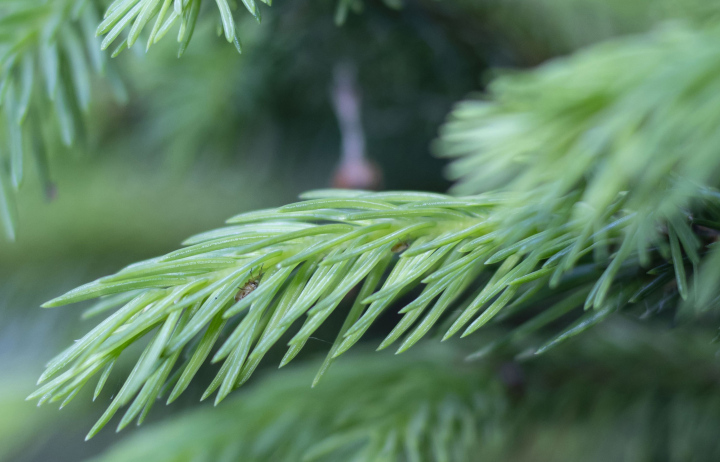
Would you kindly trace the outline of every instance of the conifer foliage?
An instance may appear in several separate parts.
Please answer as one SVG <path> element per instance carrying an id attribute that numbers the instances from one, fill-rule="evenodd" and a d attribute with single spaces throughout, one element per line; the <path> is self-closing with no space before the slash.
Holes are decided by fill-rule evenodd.
<path id="1" fill-rule="evenodd" d="M 506 418 L 513 398 L 478 363 L 454 364 L 458 357 L 486 360 L 507 349 L 548 365 L 547 375 L 561 370 L 541 358 L 570 352 L 556 346 L 601 324 L 630 316 L 695 325 L 706 320 L 718 321 L 720 269 L 720 154 L 720 28 L 710 22 L 661 24 L 649 32 L 602 42 L 528 70 L 506 73 L 494 79 L 485 92 L 457 103 L 433 148 L 438 156 L 451 160 L 446 175 L 455 182 L 449 194 L 409 191 L 315 190 L 303 195 L 300 202 L 230 217 L 227 226 L 188 238 L 178 250 L 129 266 L 45 303 L 46 309 L 96 299 L 83 316 L 100 319 L 96 327 L 49 362 L 31 399 L 65 405 L 90 383 L 100 395 L 119 357 L 142 345 L 131 371 L 120 378 L 123 384 L 87 437 L 95 436 L 122 408 L 118 429 L 144 420 L 159 397 L 171 404 L 185 392 L 207 363 L 220 366 L 201 399 L 213 396 L 216 405 L 249 380 L 270 350 L 287 343 L 280 367 L 292 361 L 331 316 L 344 320 L 323 362 L 286 383 L 268 377 L 253 390 L 256 401 L 236 401 L 220 409 L 202 411 L 154 432 L 169 437 L 187 431 L 186 452 L 223 453 L 231 460 L 239 454 L 260 460 L 422 460 L 429 454 L 439 460 L 465 460 L 481 444 L 492 445 L 492 426 Z M 94 34 L 116 55 L 142 39 L 148 49 L 176 26 L 181 56 L 191 40 L 201 6 L 201 0 L 114 0 L 99 18 L 93 1 L 0 1 L 0 77 L 4 138 L 9 156 L 9 176 L 0 170 L 0 220 L 12 236 L 12 190 L 21 187 L 27 151 L 45 166 L 43 142 L 54 129 L 68 146 L 75 140 L 78 115 L 88 108 L 92 75 L 109 71 Z M 433 334 L 404 363 L 368 353 L 334 369 L 330 367 L 388 313 L 397 315 L 391 331 L 376 347 L 402 353 Z M 222 36 L 241 51 L 233 2 L 217 0 Z M 116 460 L 134 453 L 161 460 L 141 438 Z M 354 400 L 341 422 L 332 419 L 334 408 L 344 405 L 348 395 Z M 614 330 L 600 328 L 581 342 L 600 342 Z M 252 0 L 243 0 L 244 7 L 260 22 L 260 6 Z M 339 21 L 357 4 L 343 1 L 338 6 Z M 304 428 L 290 439 L 280 428 Z M 438 342 L 467 336 L 447 348 Z M 182 460 L 182 454 L 166 454 L 168 460 Z M 542 406 L 532 402 L 528 416 Z"/>
<path id="2" fill-rule="evenodd" d="M 106 59 L 97 46 L 94 33 L 99 14 L 93 3 L 83 0 L 7 0 L 0 3 L 0 105 L 2 109 L 0 131 L 2 167 L 0 171 L 0 221 L 7 237 L 12 240 L 15 236 L 15 207 L 12 198 L 15 192 L 20 189 L 26 174 L 26 159 L 33 158 L 48 194 L 51 188 L 47 160 L 59 138 L 67 147 L 76 140 L 82 112 L 89 110 L 92 76 L 104 72 Z"/>

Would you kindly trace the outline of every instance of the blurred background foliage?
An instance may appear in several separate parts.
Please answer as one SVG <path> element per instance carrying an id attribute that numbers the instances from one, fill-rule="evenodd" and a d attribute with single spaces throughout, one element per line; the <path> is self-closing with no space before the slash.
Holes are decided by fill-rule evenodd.
<path id="1" fill-rule="evenodd" d="M 158 406 L 148 420 L 169 422 L 116 436 L 107 430 L 87 444 L 80 441 L 121 383 L 111 383 L 93 407 L 89 391 L 60 412 L 24 401 L 45 361 L 94 324 L 80 319 L 82 306 L 51 312 L 35 308 L 53 296 L 135 261 L 168 252 L 189 235 L 219 226 L 225 218 L 243 211 L 291 203 L 301 191 L 328 185 L 339 159 L 340 136 L 329 95 L 335 65 L 350 61 L 358 70 L 369 155 L 383 172 L 383 188 L 446 191 L 450 184 L 441 174 L 445 162 L 430 155 L 432 140 L 455 102 L 483 88 L 498 69 L 526 68 L 610 37 L 646 31 L 665 19 L 703 24 L 715 20 L 719 6 L 708 0 L 481 0 L 408 0 L 397 10 L 375 0 L 363 0 L 360 14 L 350 13 L 340 29 L 333 22 L 337 6 L 334 1 L 284 0 L 264 10 L 262 25 L 244 13 L 237 20 L 243 55 L 217 37 L 218 15 L 202 13 L 192 42 L 181 60 L 173 40 L 161 41 L 146 54 L 136 46 L 108 64 L 125 88 L 94 77 L 92 100 L 86 113 L 77 115 L 79 133 L 71 147 L 64 146 L 61 133 L 48 133 L 48 166 L 38 162 L 17 197 L 17 241 L 0 245 L 0 460 L 80 460 L 104 454 L 107 460 L 190 460 L 191 452 L 158 451 L 155 442 L 182 429 L 192 437 L 202 425 L 221 425 L 231 436 L 238 412 L 260 413 L 252 408 L 253 392 L 266 393 L 261 402 L 290 389 L 309 396 L 302 404 L 312 406 L 310 382 L 317 365 L 260 379 L 217 410 L 193 410 L 203 386 L 197 385 L 173 407 Z M 435 378 L 468 387 L 451 396 L 486 405 L 469 423 L 472 455 L 482 452 L 487 460 L 719 460 L 720 451 L 714 437 L 720 428 L 720 404 L 714 391 L 719 373 L 710 331 L 663 336 L 630 321 L 605 328 L 534 362 L 490 361 L 445 369 Z M 459 360 L 472 351 L 472 342 L 461 352 L 453 347 L 426 355 L 421 351 L 408 358 L 358 357 L 338 367 L 326 399 L 334 401 L 355 381 L 357 364 L 378 370 L 369 380 L 383 381 L 383 371 L 395 371 L 399 396 L 406 392 L 402 380 L 410 380 L 410 390 L 440 410 L 445 399 L 407 377 L 435 375 L 438 365 Z M 304 451 L 335 429 L 323 414 L 283 418 L 278 407 L 254 427 L 250 436 L 277 446 L 277 425 L 308 426 L 312 440 L 297 432 L 286 450 Z M 337 326 L 320 332 L 302 355 L 310 358 L 326 349 L 341 320 L 329 320 Z M 230 461 L 241 445 L 228 449 L 227 433 L 208 448 L 209 457 L 226 450 Z M 352 455 L 368 448 L 350 439 L 336 450 Z M 385 335 L 397 320 L 393 318 L 373 329 L 371 340 Z M 256 460 L 282 460 L 256 446 Z M 376 414 L 350 416 L 360 427 Z M 377 401 L 358 393 L 358 403 Z M 394 409 L 405 423 L 407 410 Z M 346 460 L 331 451 L 327 460 Z M 118 439 L 127 441 L 105 453 Z M 268 363 L 277 364 L 279 352 Z"/>

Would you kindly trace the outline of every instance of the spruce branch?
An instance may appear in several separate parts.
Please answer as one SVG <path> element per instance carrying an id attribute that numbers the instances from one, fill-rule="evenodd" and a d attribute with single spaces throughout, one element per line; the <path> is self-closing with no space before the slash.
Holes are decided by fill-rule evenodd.
<path id="1" fill-rule="evenodd" d="M 457 354 L 448 349 L 428 349 L 401 365 L 386 356 L 356 357 L 339 366 L 333 377 L 314 390 L 306 385 L 314 372 L 309 368 L 283 372 L 282 380 L 275 377 L 254 388 L 250 399 L 233 400 L 220 408 L 190 413 L 164 427 L 159 428 L 101 456 L 99 460 L 161 460 L 172 461 L 204 456 L 211 460 L 238 459 L 251 461 L 292 460 L 320 461 L 339 460 L 375 461 L 382 460 L 425 460 L 429 452 L 438 460 L 469 460 L 486 440 L 482 433 L 490 432 L 505 403 L 499 389 L 489 385 L 490 376 L 484 370 L 462 364 Z M 166 441 L 169 445 L 161 451 L 157 441 Z"/>
<path id="2" fill-rule="evenodd" d="M 568 431 L 582 429 L 588 440 L 573 438 L 574 442 L 582 441 L 583 460 L 607 460 L 607 447 L 598 444 L 598 440 L 611 446 L 634 447 L 664 424 L 647 404 L 659 396 L 671 395 L 660 403 L 673 410 L 670 420 L 687 430 L 672 431 L 664 443 L 682 453 L 681 448 L 703 446 L 704 461 L 718 457 L 718 445 L 708 445 L 706 431 L 714 435 L 720 403 L 713 391 L 719 372 L 714 349 L 705 332 L 662 332 L 628 321 L 612 323 L 577 342 L 535 362 L 495 362 L 462 364 L 463 350 L 426 344 L 400 360 L 371 352 L 355 354 L 343 361 L 316 390 L 307 386 L 318 365 L 311 364 L 269 375 L 217 409 L 199 409 L 150 427 L 127 438 L 96 459 L 103 462 L 133 460 L 178 461 L 191 459 L 267 461 L 282 460 L 358 461 L 443 460 L 453 461 L 474 460 L 479 453 L 491 460 L 511 460 L 523 446 L 529 460 L 577 460 L 577 445 L 560 445 Z M 551 448 L 541 452 L 529 442 L 539 434 L 548 437 L 551 432 Z M 683 396 L 668 393 L 681 387 Z M 591 386 L 601 379 L 603 387 Z M 619 420 L 634 425 L 616 425 Z"/>
<path id="3" fill-rule="evenodd" d="M 178 54 L 180 56 L 184 53 L 192 37 L 203 0 L 115 0 L 107 9 L 101 22 L 97 28 L 97 36 L 104 36 L 101 47 L 104 50 L 114 43 L 123 32 L 127 32 L 111 55 L 116 56 L 126 48 L 131 48 L 140 37 L 141 33 L 152 24 L 146 45 L 146 50 L 163 38 L 174 26 L 180 24 L 177 39 L 180 46 Z M 236 2 L 225 0 L 216 0 L 224 36 L 227 41 L 234 44 L 238 52 L 242 53 L 242 48 L 236 32 L 236 26 L 233 11 Z M 261 18 L 260 8 L 254 0 L 243 0 L 244 7 L 260 22 Z M 268 5 L 272 5 L 270 0 L 261 0 Z"/>
<path id="4" fill-rule="evenodd" d="M 711 213 L 720 165 L 715 128 L 720 124 L 717 69 L 720 57 L 715 45 L 720 33 L 717 27 L 696 30 L 677 24 L 660 28 L 649 34 L 616 40 L 591 47 L 567 58 L 556 59 L 532 71 L 501 76 L 490 85 L 488 96 L 460 103 L 444 128 L 437 149 L 438 154 L 454 160 L 447 173 L 459 182 L 452 188 L 455 194 L 476 194 L 484 191 L 511 192 L 514 199 L 495 215 L 505 228 L 513 228 L 536 217 L 561 216 L 560 222 L 575 221 L 587 223 L 582 236 L 602 236 L 609 212 L 619 207 L 626 211 L 622 219 L 630 222 L 627 245 L 620 248 L 612 273 L 625 258 L 634 253 L 642 266 L 651 265 L 651 249 L 656 248 L 674 263 L 678 288 L 683 299 L 694 297 L 696 306 L 715 306 L 718 292 L 714 289 L 720 270 L 708 261 L 701 265 L 701 259 L 713 250 L 713 232 L 706 233 L 702 243 L 697 235 L 704 220 L 697 213 Z M 691 291 L 685 267 L 702 268 L 706 273 Z M 564 260 L 571 263 L 581 248 L 576 246 Z M 594 252 L 609 252 L 599 238 Z M 709 219 L 710 228 L 715 228 L 715 219 Z"/>
<path id="5" fill-rule="evenodd" d="M 58 139 L 68 147 L 75 142 L 82 115 L 88 111 L 91 99 L 91 82 L 94 75 L 105 73 L 116 83 L 112 68 L 106 67 L 104 57 L 94 36 L 94 30 L 98 15 L 94 2 L 86 0 L 26 0 L 0 2 L 0 147 L 0 163 L 0 221 L 8 238 L 15 239 L 15 213 L 13 195 L 20 189 L 26 174 L 26 163 L 29 157 L 37 163 L 41 181 L 50 195 L 51 185 L 48 175 L 48 158 Z"/>
<path id="6" fill-rule="evenodd" d="M 535 218 L 510 229 L 502 219 L 509 203 L 517 203 L 511 195 L 488 194 L 460 197 L 414 192 L 369 193 L 364 191 L 322 190 L 306 194 L 306 201 L 274 209 L 246 213 L 229 219 L 230 226 L 189 238 L 185 247 L 161 257 L 130 265 L 121 271 L 78 288 L 43 305 L 48 308 L 104 296 L 88 313 L 94 316 L 109 310 L 115 311 L 87 335 L 51 361 L 40 379 L 41 387 L 28 398 L 42 402 L 70 401 L 93 376 L 108 370 L 125 349 L 147 335 L 152 337 L 114 401 L 87 436 L 94 436 L 122 406 L 130 405 L 118 428 L 123 428 L 135 417 L 142 419 L 164 386 L 173 387 L 168 402 L 175 400 L 187 387 L 204 361 L 223 364 L 202 399 L 216 393 L 216 405 L 251 376 L 266 353 L 304 317 L 304 323 L 291 339 L 281 366 L 288 364 L 356 286 L 362 285 L 326 360 L 315 379 L 316 384 L 334 360 L 359 341 L 373 323 L 403 294 L 413 293 L 413 300 L 399 309 L 402 319 L 379 347 L 383 350 L 402 339 L 398 352 L 407 350 L 444 319 L 445 340 L 459 333 L 469 335 L 501 314 L 527 316 L 527 309 L 550 295 L 560 299 L 560 305 L 533 314 L 527 334 L 560 319 L 568 327 L 537 350 L 542 352 L 604 320 L 634 299 L 646 302 L 668 288 L 658 284 L 640 297 L 636 294 L 645 284 L 635 250 L 641 221 L 623 208 L 622 197 L 607 210 L 602 228 L 588 235 L 586 222 L 571 219 L 574 202 L 567 201 L 565 213 Z M 673 251 L 676 258 L 659 270 L 662 277 L 685 262 Z M 648 249 L 652 261 L 671 261 L 654 248 Z M 679 221 L 677 235 L 687 235 L 687 223 Z M 612 285 L 616 277 L 636 276 L 620 285 Z M 578 317 L 583 305 L 593 309 Z M 576 316 L 562 317 L 574 309 Z"/>
<path id="7" fill-rule="evenodd" d="M 336 358 L 356 344 L 383 313 L 405 294 L 411 300 L 397 311 L 403 316 L 379 349 L 399 343 L 398 353 L 407 350 L 436 327 L 448 338 L 460 334 L 465 337 L 491 322 L 524 320 L 509 335 L 482 348 L 475 358 L 539 331 L 555 333 L 532 347 L 538 355 L 602 322 L 621 310 L 646 310 L 648 314 L 697 315 L 720 304 L 717 239 L 720 228 L 720 195 L 715 189 L 719 162 L 714 150 L 717 121 L 717 30 L 693 31 L 668 27 L 648 36 L 601 45 L 527 73 L 499 78 L 492 88 L 492 102 L 464 102 L 443 131 L 438 152 L 458 159 L 449 170 L 459 181 L 454 196 L 416 192 L 314 191 L 297 204 L 239 215 L 229 220 L 229 226 L 190 238 L 182 249 L 139 263 L 71 291 L 44 306 L 53 307 L 101 297 L 88 316 L 114 312 L 88 334 L 50 362 L 32 399 L 68 403 L 93 376 L 99 375 L 98 395 L 117 358 L 131 345 L 150 339 L 118 394 L 87 437 L 95 435 L 122 406 L 128 406 L 119 429 L 137 417 L 140 422 L 165 387 L 171 403 L 182 394 L 206 360 L 223 364 L 202 399 L 216 393 L 216 404 L 249 379 L 267 352 L 298 324 L 281 365 L 289 364 L 346 297 L 354 299 L 331 350 L 315 379 L 316 384 Z"/>
<path id="8" fill-rule="evenodd" d="M 673 213 L 697 197 L 698 185 L 714 187 L 720 161 L 716 153 L 715 131 L 720 115 L 716 109 L 719 53 L 714 45 L 720 33 L 720 29 L 696 30 L 676 25 L 661 28 L 650 34 L 612 41 L 591 47 L 568 58 L 556 59 L 532 71 L 506 75 L 493 81 L 485 98 L 460 103 L 443 130 L 437 153 L 448 158 L 459 158 L 449 167 L 448 176 L 459 181 L 452 190 L 458 194 L 474 194 L 490 190 L 508 190 L 518 193 L 518 201 L 525 202 L 531 195 L 539 213 L 550 213 L 567 194 L 576 194 L 585 205 L 577 214 L 585 214 L 588 220 L 597 220 L 620 193 L 627 191 L 626 206 L 644 215 Z"/>

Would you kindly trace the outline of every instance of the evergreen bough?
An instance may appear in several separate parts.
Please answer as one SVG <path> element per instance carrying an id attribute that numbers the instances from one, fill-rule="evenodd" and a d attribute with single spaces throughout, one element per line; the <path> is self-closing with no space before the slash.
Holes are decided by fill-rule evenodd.
<path id="1" fill-rule="evenodd" d="M 531 70 L 500 75 L 484 94 L 457 104 L 434 147 L 438 155 L 453 159 L 447 174 L 456 182 L 449 195 L 407 191 L 318 190 L 305 194 L 300 203 L 233 216 L 226 227 L 189 238 L 180 250 L 132 265 L 45 303 L 47 308 L 98 298 L 85 317 L 107 316 L 99 325 L 50 362 L 31 398 L 65 405 L 96 376 L 95 396 L 99 396 L 119 356 L 129 347 L 150 338 L 122 387 L 87 437 L 93 437 L 123 406 L 127 406 L 118 428 L 145 417 L 159 396 L 176 401 L 206 362 L 222 364 L 202 399 L 215 394 L 216 405 L 249 379 L 267 352 L 297 325 L 281 367 L 295 358 L 319 327 L 350 297 L 353 302 L 333 345 L 311 383 L 318 384 L 332 363 L 361 339 L 382 314 L 392 310 L 403 316 L 378 349 L 394 346 L 402 353 L 435 329 L 445 340 L 494 326 L 515 325 L 468 356 L 477 359 L 526 339 L 533 345 L 523 355 L 538 355 L 622 312 L 688 322 L 712 318 L 719 301 L 720 255 L 716 244 L 720 230 L 718 130 L 720 123 L 720 28 L 708 21 L 701 26 L 684 23 L 666 24 L 647 33 L 604 42 Z M 73 143 L 74 112 L 89 105 L 89 74 L 103 70 L 103 61 L 87 31 L 97 22 L 104 49 L 124 34 L 114 54 L 134 44 L 149 29 L 148 47 L 179 23 L 180 55 L 191 40 L 201 2 L 197 0 L 116 0 L 106 10 L 103 20 L 93 18 L 92 1 L 2 2 L 2 100 L 10 159 L 11 184 L 17 189 L 22 181 L 25 139 L 45 124 L 24 121 L 46 117 L 48 103 L 55 111 L 63 141 Z M 447 455 L 438 442 L 412 440 L 413 422 L 437 422 L 433 435 L 446 435 L 453 448 L 467 447 L 480 414 L 497 415 L 471 399 L 484 373 L 466 369 L 441 372 L 443 359 L 426 371 L 428 388 L 444 390 L 430 405 L 396 409 L 404 429 L 358 420 L 359 428 L 343 433 L 326 422 L 330 404 L 320 401 L 311 428 L 329 436 L 322 444 L 287 440 L 287 449 L 321 457 L 371 433 L 366 461 L 403 450 L 411 461 L 419 443 Z M 424 391 L 413 362 L 395 368 L 391 359 L 382 359 L 374 381 L 389 376 Z M 240 48 L 230 2 L 218 0 L 223 36 Z M 12 236 L 12 207 L 6 180 L 0 189 L 0 217 Z M 350 369 L 342 369 L 329 402 L 361 381 Z M 246 438 L 263 439 L 264 423 L 246 424 Z M 291 391 L 269 388 L 258 403 L 268 404 Z M 259 20 L 259 7 L 250 0 L 242 3 Z M 373 387 L 359 387 L 374 404 Z M 38 97 L 40 71 L 47 98 Z M 294 398 L 298 407 L 309 405 L 304 398 Z"/>

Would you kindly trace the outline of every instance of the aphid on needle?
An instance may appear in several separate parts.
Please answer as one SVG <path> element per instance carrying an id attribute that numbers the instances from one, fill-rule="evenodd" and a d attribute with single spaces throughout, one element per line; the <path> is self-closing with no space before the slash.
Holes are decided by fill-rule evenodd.
<path id="1" fill-rule="evenodd" d="M 250 278 L 238 291 L 235 296 L 235 302 L 239 301 L 243 299 L 252 293 L 259 285 L 263 275 L 262 266 L 257 276 Z"/>

